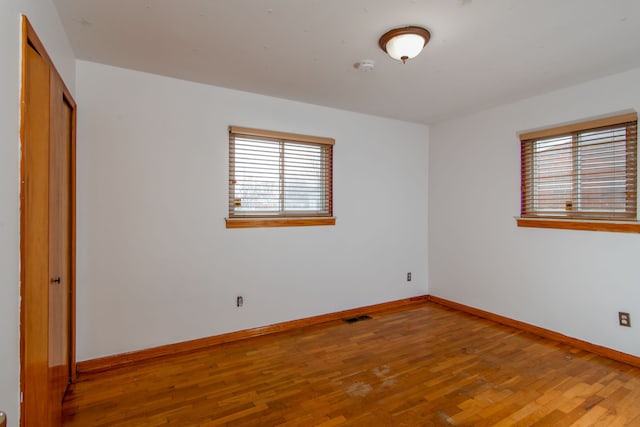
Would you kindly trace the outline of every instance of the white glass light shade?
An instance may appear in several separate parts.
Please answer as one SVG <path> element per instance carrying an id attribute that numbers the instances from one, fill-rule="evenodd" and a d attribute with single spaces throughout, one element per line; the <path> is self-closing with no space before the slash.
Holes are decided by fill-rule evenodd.
<path id="1" fill-rule="evenodd" d="M 425 40 L 422 36 L 415 34 L 404 34 L 393 37 L 386 43 L 386 51 L 392 58 L 403 62 L 407 59 L 411 59 L 417 56 L 421 52 L 425 45 Z"/>
<path id="2" fill-rule="evenodd" d="M 409 59 L 416 57 L 430 40 L 431 36 L 430 32 L 425 28 L 414 26 L 409 26 L 390 30 L 382 35 L 379 40 L 379 47 L 391 57 L 404 63 Z"/>

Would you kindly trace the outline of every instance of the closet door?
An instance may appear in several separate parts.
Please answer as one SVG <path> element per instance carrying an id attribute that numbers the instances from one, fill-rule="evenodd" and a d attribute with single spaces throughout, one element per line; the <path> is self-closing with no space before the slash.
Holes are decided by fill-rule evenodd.
<path id="1" fill-rule="evenodd" d="M 23 395 L 22 418 L 24 426 L 60 426 L 62 402 L 74 370 L 74 306 L 75 272 L 74 253 L 75 230 L 74 221 L 75 201 L 74 146 L 75 124 L 75 104 L 40 42 L 25 18 L 23 29 L 25 35 L 23 43 L 23 109 L 21 213 L 21 318 L 21 382 Z"/>
<path id="2" fill-rule="evenodd" d="M 51 72 L 51 83 L 49 161 L 49 275 L 50 279 L 49 294 L 49 363 L 52 406 L 60 406 L 71 377 L 70 365 L 71 345 L 71 291 L 72 267 L 71 262 L 72 244 L 71 163 L 72 131 L 72 109 L 65 97 L 62 83 L 57 74 Z"/>
<path id="3" fill-rule="evenodd" d="M 25 65 L 24 100 L 25 98 L 23 149 L 22 231 L 21 235 L 23 280 L 21 285 L 22 299 L 22 358 L 23 421 L 25 426 L 37 425 L 38 419 L 47 421 L 44 425 L 53 424 L 49 414 L 49 341 L 48 337 L 49 323 L 49 291 L 50 285 L 49 268 L 49 116 L 50 71 L 47 64 L 32 46 L 26 48 Z"/>

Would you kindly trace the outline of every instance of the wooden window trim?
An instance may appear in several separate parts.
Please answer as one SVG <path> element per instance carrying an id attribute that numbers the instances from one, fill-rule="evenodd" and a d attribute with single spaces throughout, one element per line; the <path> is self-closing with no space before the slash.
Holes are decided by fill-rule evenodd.
<path id="1" fill-rule="evenodd" d="M 331 138 L 322 137 L 274 131 L 249 128 L 234 126 L 230 126 L 229 129 L 230 133 L 247 135 L 248 136 L 265 137 L 270 138 L 287 140 L 299 142 L 304 142 L 329 145 L 335 145 L 335 139 Z"/>
<path id="2" fill-rule="evenodd" d="M 569 220 L 544 218 L 534 218 L 516 217 L 517 227 L 521 227 L 555 229 L 578 230 L 587 231 L 622 232 L 627 233 L 640 233 L 640 222 L 622 221 L 609 221 L 577 220 L 573 219 Z"/>
<path id="3" fill-rule="evenodd" d="M 637 120 L 637 113 L 634 112 L 605 118 L 591 120 L 573 124 L 566 125 L 519 134 L 520 140 L 540 139 L 563 134 L 570 134 L 576 132 L 602 127 L 613 126 L 618 124 Z"/>
<path id="4" fill-rule="evenodd" d="M 334 226 L 336 221 L 335 217 L 318 217 L 308 218 L 298 217 L 300 218 L 292 217 L 290 218 L 226 218 L 226 228 L 252 228 L 275 227 L 287 227 L 310 226 Z"/>

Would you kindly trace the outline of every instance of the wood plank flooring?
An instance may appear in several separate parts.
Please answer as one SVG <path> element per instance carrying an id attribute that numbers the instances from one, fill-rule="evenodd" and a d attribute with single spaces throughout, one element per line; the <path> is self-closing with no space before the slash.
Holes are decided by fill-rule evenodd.
<path id="1" fill-rule="evenodd" d="M 63 426 L 323 426 L 640 426 L 640 369 L 463 313 L 431 303 L 420 306 L 405 310 L 371 314 L 372 319 L 350 324 L 338 321 L 268 336 L 217 346 L 191 353 L 162 358 L 97 374 L 83 375 L 71 388 L 64 403 Z"/>

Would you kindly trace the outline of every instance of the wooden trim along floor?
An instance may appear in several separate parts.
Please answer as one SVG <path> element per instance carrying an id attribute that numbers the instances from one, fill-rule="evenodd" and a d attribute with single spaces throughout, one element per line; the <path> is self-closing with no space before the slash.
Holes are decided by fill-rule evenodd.
<path id="1" fill-rule="evenodd" d="M 566 344 L 621 362 L 640 367 L 640 357 L 621 352 L 564 335 L 556 332 L 523 322 L 431 295 L 424 295 L 415 297 L 342 311 L 245 330 L 172 344 L 126 353 L 78 362 L 77 367 L 77 374 L 95 373 L 136 363 L 159 357 L 174 355 L 194 351 L 221 344 L 274 333 L 285 332 L 290 330 L 337 320 L 379 312 L 404 308 L 429 301 L 471 314 Z"/>
<path id="2" fill-rule="evenodd" d="M 632 365 L 636 367 L 640 367 L 640 357 L 621 352 L 564 335 L 557 332 L 489 312 L 465 305 L 431 295 L 427 298 L 432 302 L 471 314 L 528 332 L 552 340 L 564 343 L 580 349 L 584 350 L 618 361 Z"/>
<path id="3" fill-rule="evenodd" d="M 270 334 L 277 333 L 347 318 L 360 316 L 377 312 L 399 309 L 418 304 L 425 304 L 429 297 L 425 295 L 336 312 L 266 326 L 187 341 L 121 354 L 114 355 L 83 361 L 77 363 L 77 373 L 82 374 L 100 372 L 159 357 L 174 355 L 198 350 L 216 345 L 260 336 Z"/>
<path id="4" fill-rule="evenodd" d="M 400 305 L 388 311 L 369 312 L 371 319 L 350 323 L 336 320 L 288 330 L 146 361 L 103 372 L 83 375 L 71 387 L 63 406 L 64 427 L 89 426 L 357 426 L 640 426 L 640 369 L 572 346 L 423 299 L 420 303 Z"/>

